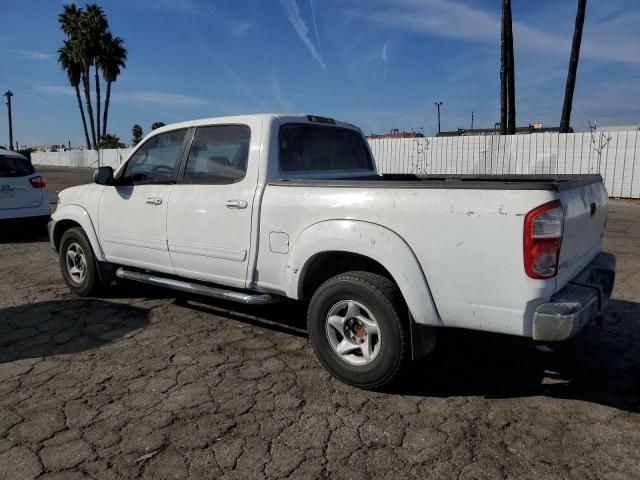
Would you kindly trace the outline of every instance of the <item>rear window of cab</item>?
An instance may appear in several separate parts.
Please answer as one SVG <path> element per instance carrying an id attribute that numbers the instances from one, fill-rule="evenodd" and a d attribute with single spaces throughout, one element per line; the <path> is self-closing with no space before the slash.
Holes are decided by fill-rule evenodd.
<path id="1" fill-rule="evenodd" d="M 341 171 L 368 171 L 373 170 L 373 162 L 369 151 L 361 134 L 354 130 L 340 127 L 308 124 L 292 124 L 281 125 L 279 132 L 279 167 L 281 172 Z"/>

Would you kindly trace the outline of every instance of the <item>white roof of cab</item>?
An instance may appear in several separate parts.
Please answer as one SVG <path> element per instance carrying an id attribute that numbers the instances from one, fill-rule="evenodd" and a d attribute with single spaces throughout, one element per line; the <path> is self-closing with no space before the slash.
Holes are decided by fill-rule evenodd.
<path id="1" fill-rule="evenodd" d="M 208 123 L 215 124 L 226 123 L 224 122 L 235 123 L 242 122 L 243 119 L 276 119 L 283 123 L 310 123 L 308 118 L 310 114 L 298 113 L 257 113 L 255 114 L 249 114 L 229 116 L 213 117 L 198 119 L 166 125 L 153 131 L 154 134 L 177 129 L 190 127 L 197 123 L 200 126 Z M 332 118 L 335 121 L 335 125 L 341 127 L 360 130 L 357 127 L 348 123 L 339 121 Z M 331 118 L 326 116 L 312 115 L 325 118 Z"/>

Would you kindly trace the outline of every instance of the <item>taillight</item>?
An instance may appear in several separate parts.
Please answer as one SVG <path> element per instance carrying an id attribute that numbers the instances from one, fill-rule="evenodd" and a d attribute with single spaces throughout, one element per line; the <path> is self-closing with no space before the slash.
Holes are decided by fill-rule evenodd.
<path id="1" fill-rule="evenodd" d="M 539 279 L 549 278 L 556 275 L 563 230 L 563 211 L 559 199 L 536 207 L 526 215 L 524 225 L 524 264 L 527 275 L 532 278 Z"/>
<path id="2" fill-rule="evenodd" d="M 34 188 L 42 188 L 46 187 L 47 183 L 45 178 L 41 176 L 37 176 L 29 179 L 29 180 L 31 184 Z"/>

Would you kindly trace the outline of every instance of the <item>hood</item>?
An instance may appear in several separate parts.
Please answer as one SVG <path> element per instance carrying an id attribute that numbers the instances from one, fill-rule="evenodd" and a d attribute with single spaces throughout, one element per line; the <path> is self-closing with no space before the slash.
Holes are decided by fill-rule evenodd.
<path id="1" fill-rule="evenodd" d="M 58 193 L 58 206 L 65 204 L 77 204 L 82 206 L 86 202 L 87 198 L 95 197 L 99 196 L 104 187 L 93 183 L 71 187 L 63 190 Z"/>

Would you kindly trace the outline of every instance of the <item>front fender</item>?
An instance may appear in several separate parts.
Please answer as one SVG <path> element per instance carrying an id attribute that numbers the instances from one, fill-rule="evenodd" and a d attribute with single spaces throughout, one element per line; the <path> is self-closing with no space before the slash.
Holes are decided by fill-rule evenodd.
<path id="1" fill-rule="evenodd" d="M 51 228 L 52 239 L 57 237 L 60 233 L 60 228 L 64 228 L 64 221 L 71 221 L 80 225 L 83 229 L 91 245 L 95 257 L 97 261 L 105 261 L 105 257 L 100 244 L 91 218 L 87 211 L 81 206 L 73 204 L 67 204 L 58 207 L 56 211 L 52 216 L 52 221 L 56 223 Z"/>
<path id="2" fill-rule="evenodd" d="M 381 264 L 392 276 L 400 290 L 416 323 L 427 325 L 442 325 L 425 276 L 415 255 L 407 243 L 396 233 L 380 225 L 368 222 L 349 220 L 328 220 L 311 225 L 295 239 L 291 248 L 287 266 L 285 282 L 288 296 L 296 299 L 301 297 L 305 268 L 316 255 L 327 252 L 336 251 L 358 254 L 372 259 Z"/>

